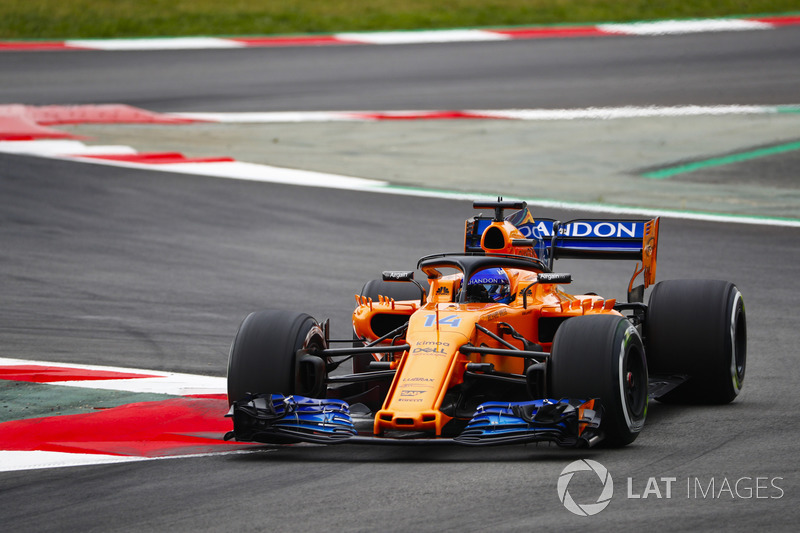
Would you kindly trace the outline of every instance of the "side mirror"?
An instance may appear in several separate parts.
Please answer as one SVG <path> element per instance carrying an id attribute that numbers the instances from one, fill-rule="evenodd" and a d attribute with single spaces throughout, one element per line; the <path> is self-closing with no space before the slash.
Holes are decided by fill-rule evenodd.
<path id="1" fill-rule="evenodd" d="M 382 280 L 386 282 L 410 282 L 415 284 L 420 290 L 420 307 L 426 304 L 426 292 L 422 285 L 414 279 L 414 271 L 382 271 Z"/>
<path id="2" fill-rule="evenodd" d="M 383 271 L 382 274 L 382 280 L 388 282 L 414 282 L 414 271 Z"/>

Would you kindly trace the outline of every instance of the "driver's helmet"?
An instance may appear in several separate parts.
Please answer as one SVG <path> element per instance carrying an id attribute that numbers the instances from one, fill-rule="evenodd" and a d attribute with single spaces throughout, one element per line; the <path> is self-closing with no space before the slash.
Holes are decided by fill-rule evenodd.
<path id="1" fill-rule="evenodd" d="M 512 299 L 509 278 L 503 269 L 499 268 L 490 268 L 481 271 L 473 275 L 468 282 L 467 287 L 468 301 L 473 302 L 492 303 L 490 302 L 505 303 L 509 303 Z"/>

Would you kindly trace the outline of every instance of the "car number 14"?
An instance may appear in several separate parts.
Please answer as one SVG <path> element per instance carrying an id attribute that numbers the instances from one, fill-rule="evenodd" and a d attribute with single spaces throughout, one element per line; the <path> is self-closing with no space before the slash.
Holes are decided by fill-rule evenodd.
<path id="1" fill-rule="evenodd" d="M 449 315 L 439 319 L 438 323 L 441 326 L 460 327 L 461 318 L 457 315 Z M 436 322 L 436 314 L 430 314 L 425 316 L 424 327 L 429 328 L 434 326 Z"/>

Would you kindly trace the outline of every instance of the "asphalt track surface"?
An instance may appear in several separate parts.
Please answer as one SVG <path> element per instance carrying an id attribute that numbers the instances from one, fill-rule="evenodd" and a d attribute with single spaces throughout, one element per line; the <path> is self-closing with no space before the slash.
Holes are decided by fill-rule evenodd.
<path id="1" fill-rule="evenodd" d="M 749 356 L 744 392 L 733 404 L 721 407 L 651 405 L 645 432 L 627 449 L 574 452 L 549 447 L 519 446 L 492 449 L 298 446 L 246 454 L 0 474 L 0 514 L 4 529 L 26 531 L 278 530 L 283 531 L 529 530 L 537 529 L 795 530 L 800 484 L 795 448 L 800 433 L 792 401 L 798 382 L 796 300 L 800 240 L 796 229 L 662 220 L 658 278 L 726 278 L 736 283 L 744 295 L 748 312 Z M 228 347 L 239 321 L 251 310 L 266 307 L 297 310 L 333 319 L 334 335 L 347 335 L 353 292 L 384 269 L 412 269 L 418 255 L 459 248 L 463 219 L 471 215 L 470 203 L 231 181 L 6 155 L 0 156 L 2 305 L 0 309 L 1 356 L 224 375 Z M 11 103 L 122 102 L 154 109 L 230 110 L 433 107 L 496 106 L 539 106 L 699 103 L 783 103 L 796 100 L 798 31 L 777 31 L 678 38 L 586 40 L 468 45 L 463 53 L 453 45 L 302 50 L 273 50 L 222 52 L 0 54 L 0 71 L 19 73 L 19 80 L 1 79 L 0 100 Z M 613 476 L 616 494 L 607 509 L 590 519 L 570 515 L 559 502 L 555 485 L 564 466 L 581 457 L 601 462 Z M 632 264 L 564 262 L 558 269 L 573 272 L 575 288 L 622 298 Z M 549 63 L 553 76 L 577 85 L 573 97 L 556 90 L 515 89 L 515 76 L 494 63 L 514 54 Z M 438 73 L 448 50 L 461 60 L 480 58 L 497 71 L 497 83 Z M 258 65 L 285 64 L 284 96 L 265 97 Z M 665 478 L 674 478 L 671 497 L 627 498 L 626 494 L 642 495 L 651 476 L 665 497 Z M 331 64 L 333 57 L 352 70 L 374 80 L 372 89 L 351 82 Z M 576 500 L 598 494 L 591 478 L 578 478 L 569 486 Z M 429 65 L 402 85 L 415 89 L 402 101 L 401 65 Z M 668 84 L 659 72 L 672 68 L 688 74 Z M 546 214 L 567 220 L 582 213 L 555 211 Z M 699 495 L 713 479 L 715 497 Z M 734 495 L 720 490 L 724 481 L 740 490 Z M 386 64 L 399 64 L 396 79 Z M 304 57 L 305 68 L 288 66 Z M 627 96 L 613 89 L 631 85 Z M 634 56 L 641 69 L 626 66 Z M 627 70 L 630 84 L 617 81 Z M 665 69 L 651 65 L 660 56 Z"/>
<path id="2" fill-rule="evenodd" d="M 0 101 L 30 104 L 124 103 L 157 111 L 266 111 L 293 110 L 579 108 L 595 106 L 660 105 L 786 104 L 797 101 L 800 75 L 796 60 L 800 55 L 800 27 L 788 27 L 771 30 L 653 37 L 614 37 L 426 45 L 366 46 L 146 52 L 53 52 L 0 54 L 0 72 L 9 73 L 0 84 Z"/>

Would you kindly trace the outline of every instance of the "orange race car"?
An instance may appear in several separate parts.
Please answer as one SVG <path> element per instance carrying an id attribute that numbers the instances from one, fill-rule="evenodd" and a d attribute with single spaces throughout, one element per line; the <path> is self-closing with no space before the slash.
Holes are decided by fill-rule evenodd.
<path id="1" fill-rule="evenodd" d="M 649 400 L 727 404 L 738 395 L 744 378 L 746 357 L 746 322 L 742 295 L 732 283 L 714 280 L 670 280 L 655 284 L 645 305 L 644 290 L 655 283 L 659 220 L 609 220 L 583 219 L 564 222 L 533 217 L 525 203 L 501 200 L 474 203 L 474 208 L 494 210 L 494 216 L 476 216 L 466 221 L 464 251 L 424 256 L 416 266 L 428 280 L 422 284 L 414 279 L 414 271 L 389 271 L 362 287 L 353 316 L 354 340 L 331 340 L 328 321 L 319 322 L 307 314 L 281 311 L 258 311 L 245 318 L 231 347 L 228 368 L 228 396 L 234 428 L 225 439 L 271 443 L 400 443 L 484 445 L 548 441 L 564 446 L 625 445 L 635 440 L 644 425 Z M 623 303 L 593 294 L 572 295 L 564 290 L 572 275 L 553 271 L 554 260 L 562 257 L 639 260 Z M 353 372 L 345 375 L 333 372 L 347 360 L 352 360 Z M 644 283 L 633 286 L 641 273 Z"/>

